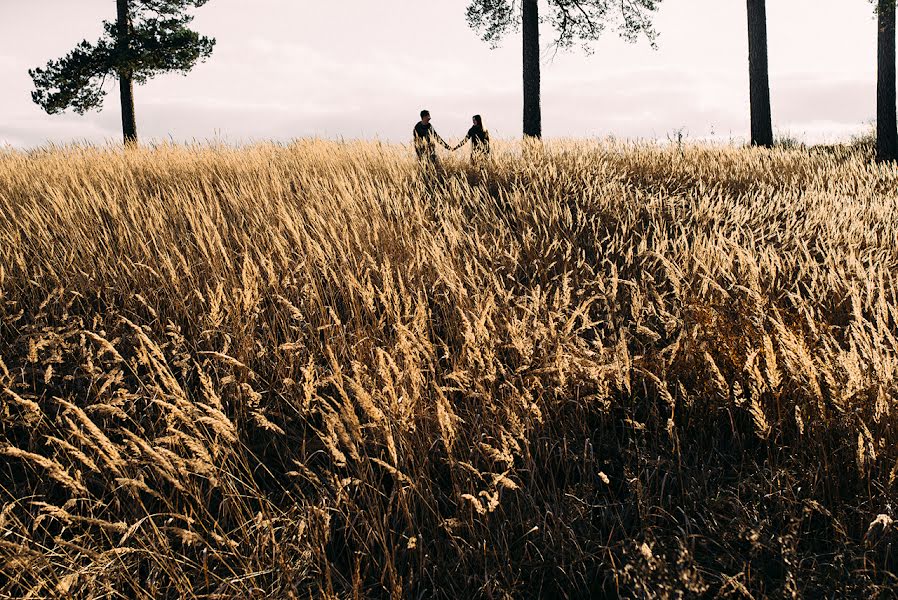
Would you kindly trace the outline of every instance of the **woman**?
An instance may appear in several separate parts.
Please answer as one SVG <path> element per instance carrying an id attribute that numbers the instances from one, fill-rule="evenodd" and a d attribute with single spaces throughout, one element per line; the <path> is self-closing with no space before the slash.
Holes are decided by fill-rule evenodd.
<path id="1" fill-rule="evenodd" d="M 473 124 L 466 136 L 453 150 L 459 149 L 466 144 L 469 139 L 472 143 L 472 148 L 471 157 L 473 163 L 480 159 L 487 158 L 490 154 L 490 143 L 489 132 L 484 129 L 481 116 L 475 114 L 472 118 Z"/>

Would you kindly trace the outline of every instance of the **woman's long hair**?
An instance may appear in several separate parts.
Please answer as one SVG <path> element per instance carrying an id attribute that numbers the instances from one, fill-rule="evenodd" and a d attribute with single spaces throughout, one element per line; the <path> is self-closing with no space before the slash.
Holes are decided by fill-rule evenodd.
<path id="1" fill-rule="evenodd" d="M 484 130 L 483 123 L 481 115 L 478 114 L 473 116 L 473 120 L 474 120 L 476 125 L 482 130 Z"/>

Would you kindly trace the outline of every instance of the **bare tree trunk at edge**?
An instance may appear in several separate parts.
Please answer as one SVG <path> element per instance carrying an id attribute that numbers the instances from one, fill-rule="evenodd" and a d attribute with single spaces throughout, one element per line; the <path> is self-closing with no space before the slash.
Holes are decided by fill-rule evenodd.
<path id="1" fill-rule="evenodd" d="M 133 79 L 130 72 L 120 72 L 119 77 L 123 134 L 125 145 L 136 144 L 138 140 L 133 91 Z M 118 42 L 120 50 L 127 50 L 130 43 L 130 37 L 131 21 L 129 11 L 129 0 L 117 0 L 117 16 Z"/>
<path id="2" fill-rule="evenodd" d="M 773 147 L 773 137 L 769 79 L 766 10 L 766 0 L 747 0 L 748 18 L 751 121 L 751 142 L 752 146 Z"/>
<path id="3" fill-rule="evenodd" d="M 895 0 L 878 0 L 878 50 L 877 101 L 877 129 L 876 158 L 878 162 L 898 160 L 898 125 L 896 115 L 896 13 Z"/>
<path id="4" fill-rule="evenodd" d="M 523 93 L 524 97 L 523 116 L 523 132 L 525 137 L 541 138 L 540 75 L 539 20 L 539 10 L 537 0 L 523 0 L 522 9 L 523 53 Z"/>

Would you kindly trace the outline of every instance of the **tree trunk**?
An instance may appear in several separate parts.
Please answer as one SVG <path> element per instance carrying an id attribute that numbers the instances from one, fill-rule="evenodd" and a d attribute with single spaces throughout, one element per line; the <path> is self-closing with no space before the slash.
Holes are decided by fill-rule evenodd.
<path id="1" fill-rule="evenodd" d="M 769 81 L 766 6 L 766 0 L 747 0 L 748 19 L 751 123 L 751 142 L 753 146 L 773 147 L 773 136 Z"/>
<path id="2" fill-rule="evenodd" d="M 537 0 L 523 0 L 522 9 L 523 53 L 523 93 L 524 97 L 523 114 L 523 132 L 525 137 L 541 138 L 540 76 L 539 19 L 539 10 Z"/>
<path id="3" fill-rule="evenodd" d="M 896 16 L 895 0 L 878 0 L 878 66 L 877 89 L 877 146 L 876 155 L 877 161 L 895 161 L 898 157 L 898 125 L 896 115 Z"/>
<path id="4" fill-rule="evenodd" d="M 125 144 L 136 144 L 138 140 L 133 91 L 133 80 L 131 72 L 126 69 L 120 69 L 118 73 L 119 78 L 123 135 Z M 129 0 L 117 0 L 117 14 L 118 44 L 119 50 L 126 54 L 130 44 L 131 30 L 131 21 L 129 11 Z"/>

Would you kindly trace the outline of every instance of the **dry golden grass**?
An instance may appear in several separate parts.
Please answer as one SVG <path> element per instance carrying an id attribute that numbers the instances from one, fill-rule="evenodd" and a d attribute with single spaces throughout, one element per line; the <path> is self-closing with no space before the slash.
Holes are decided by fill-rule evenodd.
<path id="1" fill-rule="evenodd" d="M 676 148 L 567 142 L 527 148 L 506 145 L 484 171 L 450 160 L 441 184 L 421 180 L 408 148 L 371 143 L 341 144 L 308 141 L 282 147 L 162 147 L 138 150 L 62 148 L 0 154 L 0 598 L 487 598 L 885 596 L 898 584 L 895 513 L 898 502 L 898 170 L 873 164 L 860 148 L 764 151 L 706 147 Z"/>

